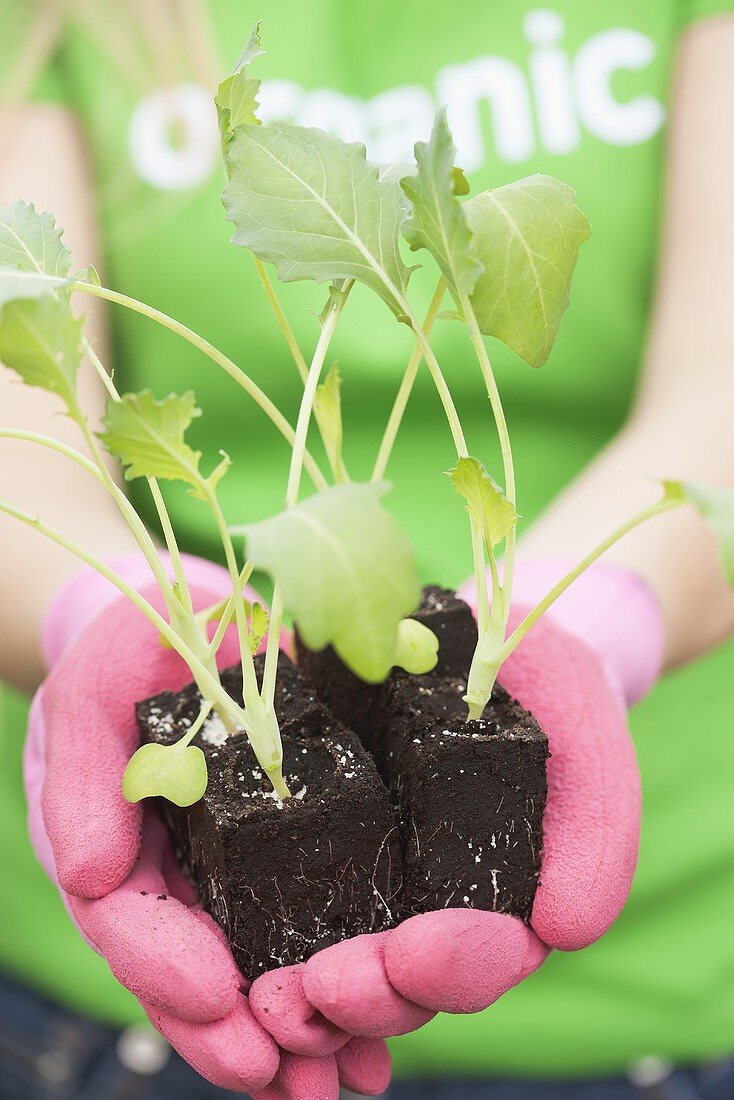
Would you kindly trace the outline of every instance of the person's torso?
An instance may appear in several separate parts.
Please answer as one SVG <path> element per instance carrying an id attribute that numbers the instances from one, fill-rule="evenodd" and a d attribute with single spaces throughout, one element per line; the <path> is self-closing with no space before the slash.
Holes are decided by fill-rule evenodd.
<path id="1" fill-rule="evenodd" d="M 74 34 L 60 62 L 59 75 L 91 138 L 97 180 L 105 281 L 181 319 L 219 346 L 254 377 L 292 420 L 299 400 L 299 380 L 259 285 L 250 255 L 232 246 L 219 197 L 223 179 L 210 82 L 230 67 L 259 15 L 267 54 L 257 60 L 263 112 L 366 142 L 372 160 L 405 161 L 415 140 L 427 137 L 437 105 L 446 104 L 462 164 L 475 192 L 542 170 L 572 184 L 595 232 L 582 254 L 557 345 L 546 368 L 534 372 L 496 341 L 490 347 L 514 442 L 521 514 L 529 521 L 620 427 L 629 405 L 649 312 L 659 223 L 666 103 L 680 5 L 675 0 L 529 3 L 468 0 L 449 12 L 435 0 L 280 2 L 264 7 L 245 0 L 218 0 L 210 6 L 218 62 L 191 25 L 184 49 L 182 25 L 143 35 L 146 66 L 137 72 L 121 42 L 120 14 L 88 34 Z M 573 957 L 556 955 L 538 973 L 485 1014 L 469 1018 L 443 1016 L 393 1047 L 400 1073 L 575 1073 L 618 1067 L 643 1053 L 696 1058 L 734 1047 L 734 949 L 724 931 L 734 913 L 734 811 L 725 786 L 734 754 L 726 720 L 728 647 L 665 681 L 632 716 L 645 784 L 646 814 L 640 867 L 631 900 L 619 922 L 598 945 Z M 141 317 L 113 312 L 115 376 L 125 389 L 196 390 L 205 413 L 191 435 L 213 462 L 221 446 L 235 463 L 223 486 L 223 503 L 232 522 L 255 520 L 277 509 L 283 499 L 289 454 L 284 443 L 233 383 L 193 349 Z M 452 463 L 451 441 L 429 380 L 421 376 L 387 472 L 395 486 L 389 504 L 414 543 L 423 581 L 457 583 L 469 573 L 472 561 L 460 504 L 443 473 Z M 333 348 L 343 376 L 346 460 L 354 477 L 367 477 L 411 346 L 408 331 L 359 287 L 350 301 Z M 435 343 L 464 422 L 470 447 L 496 474 L 500 468 L 493 424 L 469 345 L 460 325 L 439 320 Z M 306 353 L 314 345 L 325 289 L 304 283 L 281 288 L 281 300 Z M 216 543 L 200 504 L 174 489 L 166 495 L 187 549 L 214 555 Z M 89 992 L 75 997 L 95 1012 L 122 1019 L 134 1010 L 94 967 L 85 965 Z M 418 270 L 411 283 L 415 302 L 423 310 L 432 290 L 430 274 Z M 47 931 L 79 958 L 87 949 L 62 931 L 59 912 Z M 29 906 L 44 890 L 22 856 Z M 0 957 L 18 972 L 11 942 L 0 932 Z"/>

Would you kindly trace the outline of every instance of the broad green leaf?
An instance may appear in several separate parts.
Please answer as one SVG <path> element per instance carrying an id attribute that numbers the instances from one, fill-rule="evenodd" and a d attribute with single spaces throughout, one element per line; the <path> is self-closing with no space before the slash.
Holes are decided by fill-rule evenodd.
<path id="1" fill-rule="evenodd" d="M 125 394 L 120 401 L 108 401 L 104 419 L 105 431 L 99 436 L 106 449 L 117 457 L 125 468 L 126 480 L 142 477 L 183 481 L 192 486 L 197 496 L 201 494 L 201 487 L 204 479 L 199 469 L 201 452 L 193 450 L 185 441 L 185 433 L 195 418 L 201 416 L 201 411 L 196 405 L 195 395 L 190 391 L 182 395 L 172 394 L 160 401 L 155 399 L 149 390 L 134 394 Z M 218 481 L 229 462 L 226 457 L 211 477 Z"/>
<path id="2" fill-rule="evenodd" d="M 16 372 L 27 385 L 35 386 L 56 394 L 64 401 L 71 416 L 78 416 L 76 402 L 76 375 L 80 360 L 81 320 L 74 318 L 66 302 L 52 297 L 6 302 L 0 317 L 0 359 L 7 367 Z"/>
<path id="3" fill-rule="evenodd" d="M 482 531 L 487 545 L 493 547 L 503 540 L 515 527 L 519 518 L 514 507 L 488 473 L 481 462 L 471 457 L 459 458 L 456 466 L 448 473 L 455 489 L 467 502 L 466 510 Z"/>
<path id="4" fill-rule="evenodd" d="M 9 301 L 40 298 L 50 294 L 68 285 L 68 280 L 36 272 L 25 271 L 5 265 L 0 265 L 0 309 Z"/>
<path id="5" fill-rule="evenodd" d="M 546 362 L 555 341 L 562 316 L 569 303 L 571 282 L 580 247 L 591 233 L 588 221 L 574 203 L 575 193 L 570 187 L 549 176 L 535 175 L 495 190 L 486 191 L 466 201 L 462 208 L 474 237 L 474 250 L 484 269 L 474 288 L 472 302 L 482 333 L 499 338 L 534 368 Z"/>
<path id="6" fill-rule="evenodd" d="M 208 778 L 204 753 L 197 746 L 167 745 L 152 743 L 141 746 L 130 759 L 125 770 L 122 783 L 124 798 L 133 803 L 149 797 L 162 797 L 180 807 L 190 806 L 201 799 L 206 790 Z"/>
<path id="7" fill-rule="evenodd" d="M 457 199 L 457 181 L 460 187 L 466 184 L 465 177 L 455 175 L 453 162 L 456 151 L 447 122 L 445 109 L 441 109 L 437 115 L 429 143 L 419 142 L 414 146 L 418 173 L 408 175 L 401 180 L 401 185 L 412 206 L 411 216 L 403 224 L 403 232 L 412 250 L 428 249 L 438 264 L 450 287 L 457 296 L 470 295 L 483 268 L 473 252 L 472 235 L 465 218 L 462 205 Z"/>
<path id="8" fill-rule="evenodd" d="M 721 487 L 678 481 L 664 481 L 665 498 L 669 500 L 687 501 L 693 504 L 708 522 L 719 540 L 723 570 L 728 584 L 734 588 L 734 490 Z"/>
<path id="9" fill-rule="evenodd" d="M 379 169 L 367 162 L 363 144 L 348 144 L 320 130 L 304 128 L 280 121 L 265 126 L 241 125 L 234 133 L 226 155 L 230 180 L 222 196 L 228 219 L 235 224 L 234 243 L 251 249 L 260 259 L 274 264 L 282 282 L 309 279 L 319 282 L 352 278 L 367 285 L 380 295 L 400 318 L 410 272 L 401 259 L 399 247 L 400 228 L 407 211 L 400 185 L 393 179 L 380 179 Z"/>
<path id="10" fill-rule="evenodd" d="M 342 458 L 343 429 L 341 407 L 341 376 L 336 363 L 330 369 L 324 382 L 318 386 L 314 402 L 314 409 L 331 468 L 337 481 L 342 482 L 346 479 Z"/>
<path id="11" fill-rule="evenodd" d="M 272 518 L 236 530 L 247 538 L 247 559 L 279 580 L 286 608 L 292 613 L 305 644 L 317 652 L 330 643 L 345 663 L 364 680 L 377 683 L 385 678 L 394 662 L 399 624 L 421 601 L 411 545 L 390 514 L 382 507 L 381 500 L 390 487 L 385 483 L 339 485 L 312 496 Z"/>
<path id="12" fill-rule="evenodd" d="M 0 266 L 14 268 L 18 271 L 45 275 L 62 280 L 67 278 L 71 264 L 71 254 L 61 241 L 62 231 L 56 228 L 53 215 L 47 212 L 39 214 L 33 205 L 19 201 L 10 206 L 0 208 Z"/>
<path id="13" fill-rule="evenodd" d="M 401 621 L 398 628 L 398 638 L 394 665 L 413 675 L 422 675 L 434 669 L 438 660 L 439 641 L 435 634 L 426 626 L 415 619 L 408 618 Z"/>
<path id="14" fill-rule="evenodd" d="M 258 106 L 258 96 L 261 83 L 259 79 L 250 77 L 248 72 L 250 63 L 264 52 L 261 48 L 259 22 L 255 27 L 233 70 L 232 74 L 220 83 L 215 96 L 215 100 L 223 150 L 225 154 L 231 140 L 234 129 L 243 124 L 260 125 L 256 113 Z"/>

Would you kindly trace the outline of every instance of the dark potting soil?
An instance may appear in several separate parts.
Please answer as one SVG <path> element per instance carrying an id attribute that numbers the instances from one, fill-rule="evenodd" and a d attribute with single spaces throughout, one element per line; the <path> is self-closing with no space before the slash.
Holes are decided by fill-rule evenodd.
<path id="1" fill-rule="evenodd" d="M 404 859 L 401 917 L 442 908 L 464 906 L 507 913 L 529 920 L 537 884 L 542 852 L 542 818 L 546 797 L 547 738 L 534 718 L 498 686 L 481 719 L 465 724 L 465 680 L 443 677 L 423 678 L 418 686 L 405 677 L 393 680 L 383 709 L 386 716 L 385 777 L 394 798 L 401 829 Z"/>
<path id="2" fill-rule="evenodd" d="M 294 797 L 282 804 L 275 797 L 243 732 L 229 736 L 218 718 L 211 716 L 193 742 L 206 754 L 210 781 L 202 801 L 185 809 L 160 801 L 180 862 L 193 881 L 205 906 L 227 933 L 238 965 L 248 977 L 305 959 L 322 947 L 362 932 L 379 931 L 413 914 L 446 907 L 485 908 L 529 920 L 539 874 L 546 789 L 547 740 L 537 721 L 499 686 L 480 720 L 465 724 L 464 681 L 477 636 L 472 611 L 452 593 L 431 585 L 414 617 L 429 626 L 439 638 L 439 663 L 430 674 L 415 677 L 395 669 L 384 685 L 366 685 L 347 670 L 331 648 L 314 654 L 298 642 L 298 669 L 281 653 L 275 704 L 283 740 L 285 777 Z M 137 706 L 143 740 L 171 743 L 184 734 L 199 713 L 200 696 L 194 684 L 177 693 L 165 692 Z M 222 673 L 224 687 L 238 702 L 243 698 L 240 667 Z"/>
<path id="3" fill-rule="evenodd" d="M 401 885 L 401 855 L 397 828 L 387 792 L 371 759 L 355 735 L 328 714 L 296 668 L 281 655 L 277 699 L 283 744 L 285 778 L 294 797 L 281 804 L 276 798 L 243 733 L 228 736 L 219 719 L 210 719 L 193 741 L 206 754 L 210 781 L 202 800 L 183 809 L 161 799 L 161 809 L 172 836 L 177 858 L 196 886 L 203 904 L 226 932 L 237 964 L 249 979 L 276 967 L 303 961 L 320 948 L 361 933 L 383 930 L 391 925 Z M 138 705 L 138 719 L 144 740 L 170 743 L 178 739 L 197 717 L 201 700 L 194 685 L 177 694 L 165 692 Z M 241 671 L 233 668 L 222 675 L 224 685 L 235 698 L 241 699 Z M 261 675 L 262 657 L 256 660 Z"/>
<path id="4" fill-rule="evenodd" d="M 371 706 L 366 732 L 359 731 L 390 791 L 400 826 L 404 862 L 400 917 L 451 906 L 496 910 L 529 920 L 537 884 L 542 853 L 542 819 L 546 798 L 547 739 L 536 720 L 498 685 L 480 721 L 465 724 L 465 679 L 476 642 L 476 624 L 469 606 L 449 590 L 430 585 L 424 589 L 421 607 L 412 616 L 431 628 L 440 641 L 437 668 L 424 676 L 410 676 L 395 669 L 385 684 L 369 689 Z M 330 649 L 317 654 L 298 646 L 298 661 L 330 709 L 345 721 L 360 682 Z"/>

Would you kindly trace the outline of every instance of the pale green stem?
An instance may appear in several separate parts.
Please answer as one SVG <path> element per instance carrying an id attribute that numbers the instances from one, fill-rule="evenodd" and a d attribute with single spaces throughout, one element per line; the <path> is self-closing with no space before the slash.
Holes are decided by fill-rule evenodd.
<path id="1" fill-rule="evenodd" d="M 146 478 L 157 512 L 177 583 L 182 605 L 188 613 L 192 613 L 193 605 L 178 546 L 167 509 L 157 482 L 152 478 Z M 113 401 L 120 402 L 120 395 L 113 381 L 87 337 L 83 335 L 82 343 L 86 356 L 104 385 Z M 174 612 L 174 607 L 169 607 L 169 611 Z M 93 457 L 97 460 L 98 452 Z M 166 588 L 162 594 L 167 595 Z M 100 455 L 98 460 L 103 464 Z"/>
<path id="2" fill-rule="evenodd" d="M 517 511 L 517 503 L 514 464 L 509 433 L 503 407 L 484 339 L 478 324 L 474 310 L 469 299 L 464 295 L 459 304 L 467 319 L 470 335 L 482 373 L 496 425 L 502 453 L 506 496 Z M 503 615 L 506 623 L 510 611 L 514 571 L 516 532 L 514 527 L 507 536 L 503 563 L 502 604 Z"/>
<path id="3" fill-rule="evenodd" d="M 109 491 L 130 529 L 151 568 L 152 573 L 161 588 L 163 595 L 168 595 L 171 602 L 175 607 L 175 599 L 170 581 L 159 558 L 154 542 L 123 491 L 119 488 L 111 477 L 107 478 L 98 464 L 85 456 L 75 449 L 51 437 L 19 429 L 0 429 L 0 438 L 13 439 L 35 443 L 55 451 L 72 460 L 92 476 Z"/>
<path id="4" fill-rule="evenodd" d="M 308 376 L 308 367 L 297 341 L 280 303 L 271 280 L 263 262 L 253 254 L 254 261 L 264 290 L 283 335 L 288 346 L 302 380 L 305 386 Z M 327 453 L 335 482 L 349 481 L 348 473 L 343 458 L 340 457 L 339 467 L 335 468 L 331 463 L 328 446 L 326 446 L 326 436 L 323 426 L 322 418 L 317 408 L 314 408 L 314 417 Z"/>
<path id="5" fill-rule="evenodd" d="M 203 726 L 213 707 L 212 703 L 207 700 L 203 700 L 197 717 L 187 733 L 175 743 L 175 748 L 183 748 L 188 747 Z"/>
<path id="6" fill-rule="evenodd" d="M 185 610 L 189 615 L 193 615 L 193 602 L 183 566 L 181 555 L 167 508 L 157 480 L 153 478 L 146 478 L 158 516 L 166 545 L 171 561 L 178 591 Z"/>
<path id="7" fill-rule="evenodd" d="M 459 417 L 448 386 L 439 364 L 425 333 L 418 323 L 407 302 L 402 302 L 422 352 L 442 404 L 449 426 L 458 457 L 468 457 L 468 450 Z M 474 571 L 480 586 L 480 574 L 484 567 L 484 557 L 481 537 L 475 525 L 471 525 L 471 540 Z"/>
<path id="8" fill-rule="evenodd" d="M 486 656 L 485 661 L 497 674 L 504 663 L 539 619 L 579 576 L 606 552 L 612 546 L 633 529 L 650 519 L 688 503 L 683 500 L 674 500 L 664 499 L 641 510 L 620 526 L 592 550 L 556 584 L 538 604 L 533 608 L 512 633 L 494 653 Z"/>
<path id="9" fill-rule="evenodd" d="M 421 345 L 416 342 L 405 371 L 389 417 L 372 472 L 371 481 L 380 481 L 384 476 L 409 399 L 413 389 L 423 355 Z M 443 276 L 439 281 L 425 318 L 422 331 L 429 337 L 446 290 L 446 283 Z"/>
<path id="10" fill-rule="evenodd" d="M 232 539 L 215 493 L 207 488 L 207 499 L 213 514 L 224 551 L 226 564 L 232 587 L 232 595 L 238 632 L 243 678 L 243 688 L 245 707 L 258 695 L 257 679 L 251 650 L 245 603 L 240 582 L 240 572 Z"/>
<path id="11" fill-rule="evenodd" d="M 230 716 L 233 723 L 249 732 L 249 722 L 244 710 L 235 703 L 199 657 L 181 638 L 175 629 L 137 591 L 103 561 L 87 551 L 73 540 L 68 538 L 55 528 L 4 500 L 0 499 L 0 511 L 15 518 L 43 534 L 98 572 L 118 589 L 153 625 L 170 646 L 179 654 L 189 667 L 204 697 Z"/>
<path id="12" fill-rule="evenodd" d="M 478 635 L 480 639 L 490 626 L 489 601 L 487 587 L 484 548 L 481 530 L 475 520 L 470 518 L 473 560 L 475 568 L 477 592 L 477 615 Z"/>
<path id="13" fill-rule="evenodd" d="M 70 288 L 123 306 L 152 320 L 185 339 L 218 365 L 246 391 L 292 447 L 294 443 L 295 435 L 293 428 L 275 405 L 252 379 L 230 359 L 209 342 L 187 327 L 164 313 L 126 295 L 92 284 L 77 281 Z M 327 487 L 326 481 L 312 456 L 307 450 L 304 455 L 304 465 L 317 488 L 322 489 Z"/>
<path id="14" fill-rule="evenodd" d="M 353 280 L 346 280 L 342 288 L 342 292 L 336 300 L 331 301 L 323 322 L 320 335 L 309 370 L 301 402 L 295 431 L 286 497 L 286 507 L 292 507 L 297 501 L 306 450 L 306 443 L 316 392 L 328 350 L 339 318 L 353 284 Z"/>
<path id="15" fill-rule="evenodd" d="M 271 307 L 288 346 L 302 381 L 305 385 L 308 373 L 308 367 L 294 334 L 283 310 L 265 266 L 261 260 L 253 254 L 253 256 L 260 280 Z"/>
<path id="16" fill-rule="evenodd" d="M 262 689 L 262 698 L 267 706 L 274 707 L 274 702 L 281 631 L 284 612 L 281 587 L 277 582 L 274 586 L 267 640 Z"/>
<path id="17" fill-rule="evenodd" d="M 307 437 L 317 388 L 327 354 L 337 323 L 353 285 L 353 280 L 346 280 L 338 296 L 330 301 L 322 326 L 320 336 L 309 369 L 299 410 L 291 459 L 285 504 L 286 508 L 294 507 L 298 499 Z M 269 710 L 273 710 L 279 641 L 282 624 L 283 610 L 282 597 L 277 577 L 274 588 L 264 670 L 262 699 Z"/>
<path id="18" fill-rule="evenodd" d="M 198 614 L 197 618 L 203 623 L 205 633 L 207 624 L 216 613 L 220 616 L 213 636 L 209 644 L 209 652 L 214 654 L 218 651 L 227 629 L 235 613 L 235 601 L 233 595 L 232 595 L 214 605 L 206 611 Z M 240 589 L 244 588 L 248 582 L 253 570 L 253 565 L 247 562 L 240 573 Z"/>
<path id="19" fill-rule="evenodd" d="M 281 799 L 290 797 L 290 792 L 282 776 L 282 747 L 279 728 L 274 713 L 270 714 L 261 700 L 250 642 L 250 637 L 245 605 L 233 542 L 215 493 L 207 491 L 207 499 L 213 512 L 224 550 L 227 567 L 230 575 L 239 640 L 243 679 L 243 693 L 244 709 L 248 719 L 247 728 L 248 737 L 259 762 L 266 773 L 276 792 Z"/>

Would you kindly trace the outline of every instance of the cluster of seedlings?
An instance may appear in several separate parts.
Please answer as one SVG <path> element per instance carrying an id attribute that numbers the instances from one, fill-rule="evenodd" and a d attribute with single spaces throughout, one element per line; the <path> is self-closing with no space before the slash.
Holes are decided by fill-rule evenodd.
<path id="1" fill-rule="evenodd" d="M 216 98 L 227 178 L 223 200 L 235 244 L 251 251 L 269 302 L 302 378 L 302 399 L 294 426 L 241 367 L 179 321 L 103 285 L 93 267 L 76 271 L 52 218 L 21 202 L 0 211 L 0 359 L 26 383 L 55 393 L 81 433 L 85 452 L 28 430 L 0 430 L 0 435 L 54 450 L 102 484 L 127 522 L 158 583 L 166 609 L 162 615 L 107 564 L 40 519 L 1 499 L 0 510 L 39 530 L 105 576 L 141 611 L 189 667 L 194 682 L 178 695 L 165 692 L 137 707 L 142 742 L 121 779 L 128 800 L 158 797 L 179 858 L 229 939 L 237 961 L 247 975 L 304 959 L 320 947 L 360 932 L 379 930 L 413 913 L 449 906 L 472 906 L 529 917 L 540 865 L 547 743 L 539 724 L 496 683 L 504 662 L 554 600 L 620 536 L 651 517 L 692 502 L 721 537 L 726 575 L 734 582 L 734 494 L 719 488 L 664 481 L 661 499 L 633 516 L 569 571 L 512 632 L 508 632 L 518 515 L 511 441 L 484 337 L 498 337 L 532 367 L 546 363 L 566 307 L 578 252 L 591 231 L 569 187 L 548 176 L 535 176 L 469 197 L 444 112 L 438 113 L 429 141 L 416 144 L 414 164 L 373 166 L 361 145 L 284 122 L 261 124 L 257 116 L 259 81 L 250 71 L 261 47 L 257 28 Z M 231 465 L 225 452 L 203 473 L 202 455 L 186 442 L 186 431 L 201 412 L 193 394 L 119 393 L 72 310 L 72 294 L 85 294 L 137 312 L 187 340 L 233 379 L 271 422 L 292 450 L 284 508 L 266 520 L 229 524 L 217 492 Z M 477 614 L 440 587 L 421 590 L 409 542 L 382 502 L 390 487 L 383 477 L 421 364 L 431 374 L 457 453 L 449 481 L 465 503 L 477 594 Z M 344 455 L 339 371 L 326 368 L 333 334 L 356 288 L 378 294 L 388 322 L 407 326 L 413 347 L 367 481 L 351 480 Z M 502 445 L 502 488 L 472 454 L 430 337 L 435 322 L 463 325 Z M 160 483 L 178 480 L 207 508 L 231 582 L 227 599 L 196 611 Z M 329 285 L 313 355 L 307 363 L 275 293 L 268 264 L 281 281 L 306 280 Z M 105 466 L 102 449 L 118 458 L 128 479 L 146 479 L 173 568 L 170 579 L 152 536 Z M 412 299 L 404 243 L 437 264 L 438 284 L 422 323 Z M 97 372 L 109 395 L 103 432 L 93 433 L 78 399 L 77 376 L 82 361 Z M 232 623 L 239 639 L 240 664 L 220 674 L 216 653 Z M 270 611 L 244 595 L 255 569 L 274 581 Z M 313 420 L 329 466 L 326 474 L 307 447 Z M 294 650 L 288 658 L 279 647 L 286 620 L 294 624 Z M 304 472 L 315 492 L 302 495 Z"/>

